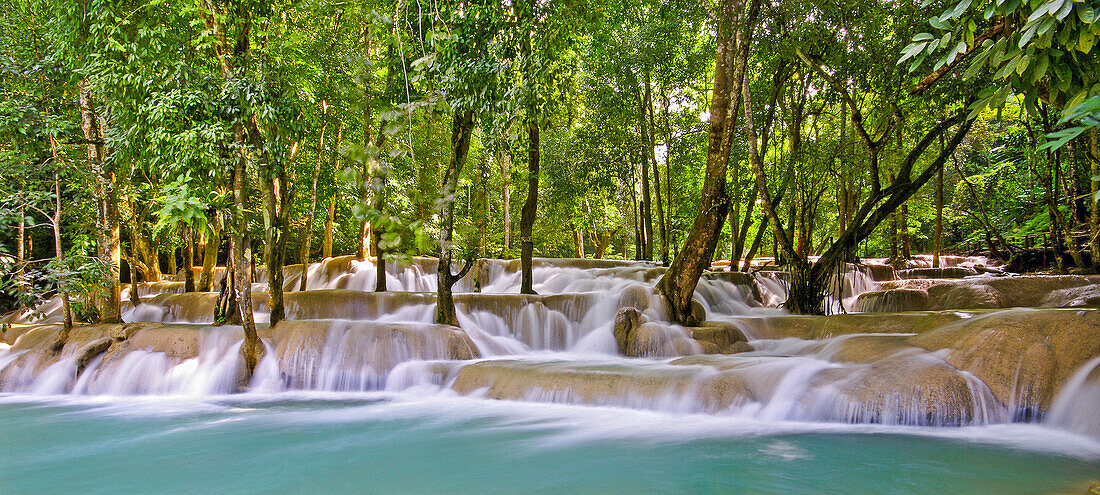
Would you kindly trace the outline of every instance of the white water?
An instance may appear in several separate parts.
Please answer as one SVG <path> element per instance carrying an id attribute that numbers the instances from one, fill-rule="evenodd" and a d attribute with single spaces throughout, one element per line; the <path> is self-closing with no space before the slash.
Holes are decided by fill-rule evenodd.
<path id="1" fill-rule="evenodd" d="M 295 341 L 267 339 L 268 353 L 255 372 L 251 387 L 256 392 L 328 391 L 337 392 L 391 391 L 449 397 L 462 367 L 505 360 L 514 362 L 515 370 L 598 376 L 610 366 L 627 384 L 607 386 L 594 395 L 566 379 L 563 385 L 532 386 L 519 398 L 527 401 L 623 407 L 679 414 L 708 413 L 768 423 L 785 422 L 871 423 L 893 425 L 987 425 L 1011 422 L 1012 410 L 994 398 L 986 385 L 968 373 L 949 370 L 941 357 L 928 352 L 882 356 L 880 362 L 846 362 L 835 359 L 838 350 L 854 339 L 876 335 L 849 336 L 812 341 L 794 339 L 750 341 L 756 351 L 696 364 L 673 364 L 671 357 L 701 352 L 682 327 L 668 324 L 651 289 L 661 271 L 647 264 L 585 269 L 543 263 L 534 269 L 536 298 L 516 303 L 518 291 L 518 274 L 502 263 L 488 263 L 480 294 L 457 302 L 459 320 L 482 359 L 453 362 L 450 348 L 430 329 L 435 304 L 395 307 L 359 320 L 325 320 L 324 329 Z M 203 327 L 198 356 L 180 360 L 153 349 L 134 349 L 119 357 L 98 356 L 78 377 L 73 355 L 41 369 L 18 351 L 0 350 L 0 370 L 6 377 L 0 390 L 31 394 L 208 396 L 235 392 L 241 340 L 239 327 Z M 755 274 L 757 300 L 751 287 L 718 279 L 701 281 L 695 296 L 710 318 L 782 312 L 776 308 L 786 297 L 786 285 L 776 273 L 762 272 Z M 1069 380 L 1052 408 L 1049 422 L 1077 433 L 1098 437 L 1097 412 L 1100 389 L 1088 376 L 1100 361 L 1094 360 Z M 664 332 L 652 357 L 638 360 L 618 357 L 612 326 L 619 306 L 637 306 L 646 321 Z M 306 275 L 308 289 L 340 288 L 369 291 L 373 286 L 373 263 L 352 261 L 347 272 L 334 272 L 322 263 L 311 265 Z M 416 264 L 388 267 L 390 290 L 434 291 L 435 274 Z M 842 278 L 842 298 L 831 303 L 849 308 L 858 294 L 877 287 L 864 270 L 847 270 Z M 127 321 L 178 321 L 163 307 L 145 304 L 127 312 Z M 943 389 L 923 390 L 915 377 L 929 370 L 944 370 Z M 473 395 L 489 396 L 492 380 Z M 400 331 L 382 328 L 381 324 L 402 324 Z M 716 395 L 714 387 L 734 387 Z"/>

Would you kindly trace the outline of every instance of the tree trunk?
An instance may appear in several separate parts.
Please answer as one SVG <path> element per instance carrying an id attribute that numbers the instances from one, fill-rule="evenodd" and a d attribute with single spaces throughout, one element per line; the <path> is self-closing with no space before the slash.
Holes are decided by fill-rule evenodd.
<path id="1" fill-rule="evenodd" d="M 371 231 L 369 222 L 365 217 L 360 222 L 358 246 L 358 259 L 362 261 L 372 254 L 370 251 L 370 235 Z M 370 198 L 371 173 L 370 168 L 370 160 L 364 160 L 360 174 L 360 198 L 361 205 L 367 205 L 372 204 Z M 372 129 L 371 129 L 373 117 L 370 108 L 363 109 L 363 144 L 364 153 L 368 153 L 372 140 Z"/>
<path id="2" fill-rule="evenodd" d="M 169 263 L 169 272 L 172 276 L 176 276 L 179 270 L 178 267 L 178 262 L 176 258 L 176 247 L 171 247 L 168 252 L 167 258 Z"/>
<path id="3" fill-rule="evenodd" d="M 504 250 L 510 249 L 511 243 L 511 218 L 510 213 L 511 191 L 512 184 L 511 179 L 511 156 L 507 149 L 508 144 L 506 138 L 502 143 L 498 161 L 501 171 L 503 183 L 502 186 L 503 220 L 504 232 Z"/>
<path id="4" fill-rule="evenodd" d="M 376 138 L 374 147 L 368 154 L 368 160 L 372 174 L 371 190 L 372 198 L 372 208 L 379 216 L 383 213 L 385 205 L 385 191 L 389 171 L 382 162 L 379 154 L 385 139 L 385 133 L 380 131 L 387 124 L 384 119 L 380 125 L 380 130 Z M 371 231 L 371 251 L 375 257 L 376 273 L 376 279 L 375 292 L 383 292 L 387 290 L 385 250 L 383 248 L 382 238 L 385 232 L 383 223 L 375 222 Z"/>
<path id="5" fill-rule="evenodd" d="M 21 206 L 18 211 L 19 219 L 16 234 L 16 264 L 17 262 L 16 274 L 22 275 L 24 271 L 25 257 L 25 240 L 26 236 L 25 232 L 26 228 L 26 220 L 25 209 Z"/>
<path id="6" fill-rule="evenodd" d="M 943 226 L 943 179 L 944 173 L 942 167 L 937 173 L 937 179 L 935 197 L 936 217 L 933 238 L 933 267 L 940 268 L 941 264 L 940 255 L 941 257 Z"/>
<path id="7" fill-rule="evenodd" d="M 61 245 L 61 228 L 62 212 L 61 199 L 60 176 L 59 171 L 54 172 L 54 190 L 55 196 L 53 216 L 50 220 L 53 232 L 55 257 L 59 264 L 64 262 L 64 252 Z M 62 329 L 56 337 L 52 349 L 56 352 L 60 352 L 66 343 L 73 326 L 73 320 L 69 293 L 65 287 L 66 280 L 59 280 L 59 294 L 62 300 L 63 322 Z M 60 160 L 57 149 L 57 141 L 50 135 L 50 141 L 55 167 L 60 167 Z"/>
<path id="8" fill-rule="evenodd" d="M 216 299 L 214 311 L 214 325 L 218 326 L 227 324 L 232 325 L 241 325 L 240 312 L 236 301 L 235 279 L 233 259 L 233 239 L 230 235 L 228 252 L 226 260 L 226 269 L 225 274 L 218 282 L 217 289 L 218 295 Z"/>
<path id="9" fill-rule="evenodd" d="M 133 255 L 133 250 L 131 247 L 131 254 L 127 257 L 128 263 L 128 268 L 130 280 L 130 300 L 132 307 L 137 308 L 141 303 L 139 288 L 138 277 L 135 258 Z"/>
<path id="10" fill-rule="evenodd" d="M 232 248 L 233 252 L 232 261 L 234 296 L 237 302 L 238 312 L 244 336 L 244 342 L 241 348 L 246 374 L 241 383 L 248 383 L 264 352 L 264 348 L 257 334 L 254 318 L 251 293 L 252 275 L 251 277 L 252 254 L 248 232 L 248 222 L 246 212 L 246 206 L 248 202 L 248 181 L 246 175 L 246 158 L 243 154 L 235 162 L 233 178 L 234 207 L 233 237 Z M 242 129 L 236 129 L 236 142 L 245 143 Z M 269 273 L 269 280 L 273 279 L 273 274 Z M 274 310 L 272 327 L 275 323 Z"/>
<path id="11" fill-rule="evenodd" d="M 597 259 L 601 259 L 605 256 L 606 250 L 611 240 L 611 233 L 606 231 L 599 234 L 597 238 L 596 249 L 594 256 Z"/>
<path id="12" fill-rule="evenodd" d="M 474 129 L 473 111 L 455 111 L 452 129 L 451 144 L 453 155 L 445 173 L 441 191 L 440 204 L 440 253 L 437 268 L 437 302 L 436 323 L 457 326 L 458 322 L 452 294 L 452 286 L 459 279 L 464 276 L 472 264 L 468 261 L 460 274 L 456 276 L 451 271 L 455 190 L 469 151 L 472 133 Z"/>
<path id="13" fill-rule="evenodd" d="M 331 258 L 333 253 L 333 240 L 334 218 L 336 206 L 336 194 L 334 193 L 330 198 L 328 205 L 325 226 L 324 239 L 322 249 L 322 254 L 323 258 Z"/>
<path id="14" fill-rule="evenodd" d="M 299 238 L 301 244 L 299 254 L 302 271 L 299 288 L 300 292 L 307 290 L 307 276 L 311 243 L 311 238 L 317 201 L 317 189 L 318 181 L 325 155 L 325 134 L 327 127 L 327 121 L 323 123 L 320 133 L 318 144 L 317 159 L 311 184 L 310 195 L 310 204 L 305 224 L 300 231 Z M 327 113 L 328 105 L 322 102 L 322 120 Z"/>
<path id="15" fill-rule="evenodd" d="M 643 154 L 640 164 L 642 181 L 642 192 L 641 219 L 643 227 L 644 237 L 644 246 L 643 259 L 648 260 L 652 260 L 653 246 L 653 226 L 651 197 L 649 175 L 648 154 Z"/>
<path id="16" fill-rule="evenodd" d="M 528 190 L 521 214 L 521 294 L 535 294 L 532 285 L 532 266 L 533 248 L 532 231 L 537 209 L 540 160 L 540 131 L 537 116 L 529 113 L 527 120 L 529 139 L 528 179 Z M 533 112 L 533 108 L 527 111 Z"/>
<path id="17" fill-rule="evenodd" d="M 283 219 L 285 212 L 278 207 L 286 200 L 279 198 L 288 194 L 286 183 L 272 170 L 268 170 L 261 183 L 263 187 L 263 216 L 265 228 L 264 257 L 268 278 L 268 293 L 270 300 L 270 324 L 274 326 L 285 318 L 285 312 L 283 300 L 283 284 L 284 280 L 283 267 L 285 258 L 286 234 L 286 223 Z M 270 167 L 270 164 L 261 164 L 261 170 Z M 277 181 L 279 190 L 275 191 Z"/>
<path id="18" fill-rule="evenodd" d="M 582 231 L 574 226 L 576 225 L 571 224 L 571 228 L 573 236 L 574 242 L 574 253 L 577 258 L 585 258 L 584 243 L 584 236 Z"/>
<path id="19" fill-rule="evenodd" d="M 661 245 L 660 258 L 663 265 L 667 266 L 669 259 L 668 239 L 665 220 L 664 203 L 661 194 L 660 175 L 655 153 L 656 139 L 652 101 L 651 76 L 647 66 L 645 74 L 645 83 L 643 117 L 647 119 L 645 130 L 645 138 L 648 150 L 647 156 L 651 165 L 653 174 L 653 183 L 658 215 L 658 229 Z M 671 183 L 665 185 L 671 188 Z"/>
<path id="20" fill-rule="evenodd" d="M 629 190 L 630 194 L 631 210 L 631 217 L 634 236 L 634 243 L 635 249 L 634 260 L 641 260 L 643 252 L 643 237 L 642 226 L 639 213 L 639 204 L 636 197 L 636 188 L 634 184 L 630 184 Z M 632 164 L 628 163 L 628 168 L 632 168 Z"/>
<path id="21" fill-rule="evenodd" d="M 195 292 L 195 286 L 194 273 L 192 269 L 194 262 L 194 240 L 191 225 L 185 222 L 181 224 L 181 235 L 183 243 L 182 256 L 183 254 L 184 286 L 184 292 Z"/>
<path id="22" fill-rule="evenodd" d="M 1090 130 L 1090 151 L 1089 155 L 1090 163 L 1090 187 L 1091 195 L 1089 199 L 1090 209 L 1090 249 L 1093 267 L 1095 269 L 1100 268 L 1100 235 L 1100 212 L 1098 212 L 1100 204 L 1097 200 L 1098 190 L 1098 185 L 1097 176 L 1100 176 L 1100 162 L 1098 162 L 1098 141 L 1096 127 Z"/>
<path id="23" fill-rule="evenodd" d="M 910 238 L 908 228 L 908 203 L 904 202 L 899 209 L 900 214 L 899 221 L 901 248 L 901 255 L 908 261 L 911 257 L 911 249 Z"/>
<path id="24" fill-rule="evenodd" d="M 115 168 L 106 161 L 106 149 L 103 130 L 100 125 L 100 119 L 95 109 L 94 101 L 83 80 L 78 85 L 79 103 L 81 118 L 81 126 L 87 145 L 87 154 L 90 168 L 94 177 L 94 195 L 96 199 L 99 253 L 99 257 L 111 267 L 112 275 L 111 285 L 108 289 L 104 304 L 100 312 L 101 321 L 108 323 L 121 323 L 121 287 L 119 283 L 121 260 L 119 220 Z"/>
<path id="25" fill-rule="evenodd" d="M 213 279 L 222 240 L 221 231 L 218 224 L 219 222 L 218 214 L 216 210 L 211 209 L 208 215 L 207 222 L 206 243 L 204 247 L 203 262 L 198 287 L 198 291 L 203 292 L 210 292 L 213 286 Z"/>
<path id="26" fill-rule="evenodd" d="M 681 250 L 677 255 L 656 288 L 668 304 L 670 320 L 685 324 L 696 324 L 697 316 L 692 311 L 694 290 L 703 271 L 709 266 L 719 239 L 729 205 L 729 198 L 726 191 L 727 165 L 729 161 L 740 93 L 746 68 L 752 31 L 759 8 L 759 0 L 723 0 L 720 4 L 718 27 L 716 64 L 710 112 L 707 161 L 699 212 Z"/>

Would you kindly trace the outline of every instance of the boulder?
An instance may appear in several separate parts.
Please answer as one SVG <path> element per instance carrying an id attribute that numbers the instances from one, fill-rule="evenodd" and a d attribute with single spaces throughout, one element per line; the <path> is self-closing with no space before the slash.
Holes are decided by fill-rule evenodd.
<path id="1" fill-rule="evenodd" d="M 900 288 L 868 292 L 858 295 L 855 306 L 854 312 L 890 312 L 913 311 L 924 311 L 929 309 L 929 296 L 927 291 L 920 289 L 904 289 Z"/>
<path id="2" fill-rule="evenodd" d="M 1041 304 L 1044 307 L 1093 307 L 1100 306 L 1100 284 L 1092 284 L 1090 285 L 1056 290 L 1046 295 Z"/>

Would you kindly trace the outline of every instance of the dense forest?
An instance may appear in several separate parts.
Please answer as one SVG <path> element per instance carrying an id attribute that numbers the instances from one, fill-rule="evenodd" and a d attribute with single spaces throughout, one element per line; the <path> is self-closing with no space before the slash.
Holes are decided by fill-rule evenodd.
<path id="1" fill-rule="evenodd" d="M 1100 108 L 1095 1 L 1042 0 L 666 1 L 634 0 L 492 1 L 323 0 L 275 1 L 165 0 L 161 1 L 17 0 L 0 7 L 0 236 L 7 307 L 62 293 L 76 320 L 120 320 L 120 284 L 179 276 L 188 291 L 220 291 L 219 321 L 239 322 L 252 334 L 250 285 L 254 266 L 270 272 L 271 324 L 282 319 L 282 266 L 347 254 L 377 258 L 379 268 L 410 256 L 439 257 L 438 322 L 455 323 L 449 288 L 478 257 L 523 258 L 524 292 L 530 292 L 531 256 L 647 259 L 670 267 L 659 285 L 675 319 L 690 324 L 694 285 L 715 260 L 728 259 L 733 270 L 747 270 L 751 259 L 772 256 L 792 273 L 790 311 L 820 313 L 826 281 L 846 261 L 883 256 L 902 266 L 912 254 L 983 251 L 1008 260 L 1047 245 L 1057 269 L 1092 269 L 1097 259 L 1097 112 Z M 214 267 L 230 266 L 230 282 L 215 284 Z"/>

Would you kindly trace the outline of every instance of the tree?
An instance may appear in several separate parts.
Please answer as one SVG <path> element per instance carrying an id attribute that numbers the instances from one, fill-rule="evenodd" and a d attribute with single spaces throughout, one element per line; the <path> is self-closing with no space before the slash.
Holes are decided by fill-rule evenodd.
<path id="1" fill-rule="evenodd" d="M 731 152 L 739 98 L 743 86 L 751 41 L 760 4 L 757 0 L 724 0 L 719 7 L 716 63 L 709 120 L 709 139 L 705 183 L 699 210 L 692 228 L 681 250 L 657 285 L 657 290 L 667 301 L 670 319 L 689 325 L 697 323 L 692 307 L 694 291 L 703 270 L 709 267 L 721 233 L 729 206 L 729 199 L 726 189 L 727 165 Z"/>

